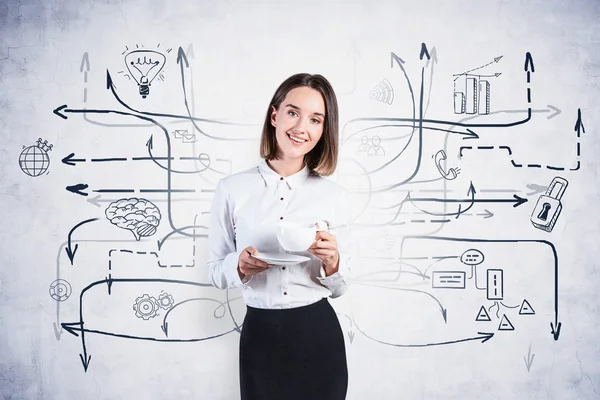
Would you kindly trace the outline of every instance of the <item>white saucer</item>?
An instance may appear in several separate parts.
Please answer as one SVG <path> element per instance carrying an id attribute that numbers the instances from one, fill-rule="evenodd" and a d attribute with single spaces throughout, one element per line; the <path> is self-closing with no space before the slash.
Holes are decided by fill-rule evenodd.
<path id="1" fill-rule="evenodd" d="M 270 264 L 277 265 L 282 265 L 289 266 L 298 264 L 310 260 L 309 257 L 293 254 L 283 253 L 268 253 L 260 253 L 254 257 Z"/>

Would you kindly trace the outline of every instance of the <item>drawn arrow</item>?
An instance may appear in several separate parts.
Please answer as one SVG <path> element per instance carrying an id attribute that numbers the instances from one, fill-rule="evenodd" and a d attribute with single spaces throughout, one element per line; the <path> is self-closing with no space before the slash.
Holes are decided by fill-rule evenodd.
<path id="1" fill-rule="evenodd" d="M 524 70 L 528 72 L 535 72 L 534 64 L 532 56 L 530 52 L 527 52 L 525 61 Z"/>
<path id="2" fill-rule="evenodd" d="M 173 305 L 165 314 L 163 318 L 163 322 L 161 327 L 166 337 L 168 337 L 168 326 L 167 317 L 173 310 L 179 306 L 189 302 L 196 301 L 206 300 L 215 302 L 219 304 L 219 307 L 225 307 L 225 303 L 212 298 L 190 298 Z M 230 299 L 229 302 L 238 299 L 239 298 Z"/>
<path id="3" fill-rule="evenodd" d="M 555 117 L 556 116 L 561 113 L 561 110 L 551 105 L 547 105 L 547 107 L 551 109 L 554 112 L 548 116 L 547 119 L 551 119 Z"/>
<path id="4" fill-rule="evenodd" d="M 528 353 L 526 357 L 524 356 L 523 358 L 528 371 L 529 373 L 535 357 L 535 354 L 531 354 L 531 343 L 529 346 Z"/>
<path id="5" fill-rule="evenodd" d="M 347 333 L 350 341 L 350 343 L 352 343 L 355 336 L 355 332 L 354 332 L 351 330 L 350 329 Z"/>
<path id="6" fill-rule="evenodd" d="M 88 193 L 83 192 L 82 190 L 84 190 L 88 188 L 88 186 L 87 184 L 83 184 L 79 183 L 81 184 L 70 185 L 72 186 L 67 186 L 66 189 L 67 190 L 73 193 L 78 194 L 82 196 L 88 196 Z"/>
<path id="7" fill-rule="evenodd" d="M 79 355 L 83 366 L 84 368 L 84 372 L 87 372 L 91 359 L 91 355 L 88 355 L 86 350 L 84 347 L 84 353 Z"/>
<path id="8" fill-rule="evenodd" d="M 85 52 L 82 58 L 82 60 L 80 66 L 80 72 L 83 72 L 85 67 L 85 71 L 89 71 L 90 69 L 89 56 L 88 52 Z"/>
<path id="9" fill-rule="evenodd" d="M 66 104 L 61 106 L 60 106 L 53 110 L 53 113 L 60 117 L 64 119 L 67 119 L 67 116 L 61 113 L 62 110 L 68 107 L 67 106 Z"/>
<path id="10" fill-rule="evenodd" d="M 98 218 L 93 218 L 91 219 L 85 220 L 79 223 L 73 227 L 70 231 L 68 235 L 68 245 L 65 249 L 72 265 L 73 265 L 73 261 L 75 256 L 75 254 L 78 248 L 78 244 L 75 244 L 74 250 L 73 248 L 72 250 L 71 244 L 71 240 L 73 232 L 80 226 L 84 225 L 84 224 L 98 220 Z"/>
<path id="11" fill-rule="evenodd" d="M 72 158 L 76 155 L 74 153 L 70 153 L 68 156 L 64 157 L 61 161 L 65 164 L 73 166 L 75 166 L 77 162 L 84 162 L 87 160 L 85 159 L 78 159 Z"/>
<path id="12" fill-rule="evenodd" d="M 56 322 L 53 322 L 53 326 L 56 338 L 59 341 L 61 339 L 62 333 L 62 325 L 59 329 Z"/>
<path id="13" fill-rule="evenodd" d="M 489 340 L 494 336 L 494 333 L 481 332 L 477 332 L 478 334 L 477 336 L 469 337 L 461 339 L 445 341 L 425 343 L 421 344 L 408 344 L 392 343 L 379 340 L 372 337 L 368 335 L 363 331 L 359 328 L 355 320 L 355 325 L 358 330 L 364 335 L 368 338 L 376 342 L 390 346 L 407 348 L 426 347 L 455 344 L 464 342 L 475 341 L 481 340 L 481 343 L 484 343 Z"/>
<path id="14" fill-rule="evenodd" d="M 578 111 L 578 115 L 576 123 L 574 129 L 577 133 L 577 137 L 580 137 L 580 134 L 582 130 L 584 134 L 585 133 L 585 129 L 581 118 L 581 110 L 579 107 Z"/>
<path id="15" fill-rule="evenodd" d="M 393 68 L 394 64 L 394 60 L 400 66 L 405 63 L 404 60 L 403 60 L 393 52 L 391 52 L 391 68 Z"/>
<path id="16" fill-rule="evenodd" d="M 459 74 L 453 74 L 453 76 L 459 76 L 468 74 L 473 71 L 484 68 L 494 63 L 498 63 L 503 57 L 504 56 L 498 56 L 493 59 L 493 61 L 467 71 L 463 72 Z"/>
<path id="17" fill-rule="evenodd" d="M 423 43 L 421 44 L 420 57 L 419 55 L 420 60 L 423 60 L 423 56 L 426 56 L 429 61 L 431 58 L 426 45 L 427 44 Z"/>
<path id="18" fill-rule="evenodd" d="M 449 203 L 464 202 L 485 203 L 514 203 L 512 207 L 517 207 L 522 204 L 528 201 L 528 199 L 519 196 L 515 194 L 513 196 L 514 199 L 506 198 L 508 199 L 479 199 L 455 199 L 433 198 L 410 198 L 411 202 L 436 202 Z"/>

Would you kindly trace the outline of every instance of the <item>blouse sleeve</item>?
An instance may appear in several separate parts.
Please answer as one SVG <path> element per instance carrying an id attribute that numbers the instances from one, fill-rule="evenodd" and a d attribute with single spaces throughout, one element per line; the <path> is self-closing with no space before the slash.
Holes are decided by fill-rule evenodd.
<path id="1" fill-rule="evenodd" d="M 338 272 L 334 273 L 329 276 L 325 276 L 325 272 L 323 266 L 320 270 L 321 276 L 317 277 L 321 283 L 331 291 L 331 297 L 335 298 L 340 296 L 346 292 L 348 288 L 348 280 L 351 270 L 349 265 L 350 255 L 350 233 L 351 211 L 349 200 L 349 196 L 347 190 L 343 189 L 336 217 L 336 221 L 332 223 L 332 227 L 338 227 L 338 229 L 334 230 L 340 256 Z"/>
<path id="2" fill-rule="evenodd" d="M 252 277 L 246 277 L 242 280 L 237 272 L 238 262 L 240 254 L 236 247 L 235 235 L 233 227 L 233 217 L 230 198 L 223 180 L 219 180 L 211 206 L 210 213 L 210 222 L 208 235 L 209 249 L 209 255 L 207 263 L 210 280 L 213 286 L 222 289 L 237 287 L 240 288 L 245 287 Z"/>

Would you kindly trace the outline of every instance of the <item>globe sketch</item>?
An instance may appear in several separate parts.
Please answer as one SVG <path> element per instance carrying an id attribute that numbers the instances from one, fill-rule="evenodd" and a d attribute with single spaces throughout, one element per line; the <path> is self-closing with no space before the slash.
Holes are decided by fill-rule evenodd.
<path id="1" fill-rule="evenodd" d="M 50 160 L 47 152 L 36 145 L 25 148 L 21 153 L 19 159 L 19 164 L 22 171 L 29 176 L 36 177 L 41 175 L 47 171 L 49 166 Z"/>

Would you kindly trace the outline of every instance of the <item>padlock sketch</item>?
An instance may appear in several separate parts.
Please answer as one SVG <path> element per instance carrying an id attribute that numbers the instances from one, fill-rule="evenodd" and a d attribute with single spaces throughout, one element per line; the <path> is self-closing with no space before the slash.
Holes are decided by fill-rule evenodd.
<path id="1" fill-rule="evenodd" d="M 546 193 L 539 197 L 530 219 L 533 225 L 537 228 L 547 232 L 551 232 L 559 216 L 562 209 L 561 199 L 568 185 L 568 181 L 561 177 L 555 177 L 547 188 Z"/>

